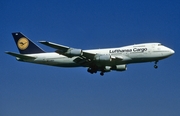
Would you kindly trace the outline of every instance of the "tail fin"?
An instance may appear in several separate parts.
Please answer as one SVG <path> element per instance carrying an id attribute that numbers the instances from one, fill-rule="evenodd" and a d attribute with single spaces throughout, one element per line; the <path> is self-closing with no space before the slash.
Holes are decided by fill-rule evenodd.
<path id="1" fill-rule="evenodd" d="M 39 53 L 43 53 L 46 51 L 43 50 L 34 43 L 24 35 L 23 34 L 19 32 L 14 32 L 16 33 L 12 33 L 12 35 L 14 39 L 20 53 L 23 54 L 28 54 Z"/>

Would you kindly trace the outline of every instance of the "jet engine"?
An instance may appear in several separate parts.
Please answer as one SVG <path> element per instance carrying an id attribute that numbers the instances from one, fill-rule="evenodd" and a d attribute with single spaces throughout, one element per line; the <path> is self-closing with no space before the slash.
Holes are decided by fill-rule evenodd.
<path id="1" fill-rule="evenodd" d="M 107 55 L 96 55 L 94 58 L 95 61 L 102 62 L 111 61 L 112 60 L 110 55 L 109 54 Z"/>
<path id="2" fill-rule="evenodd" d="M 123 65 L 116 65 L 115 68 L 116 71 L 126 71 L 127 69 L 127 65 L 125 64 Z"/>
<path id="3" fill-rule="evenodd" d="M 67 50 L 68 51 L 64 53 L 65 55 L 70 57 L 77 56 L 81 56 L 83 53 L 81 49 L 75 49 L 71 48 Z"/>
<path id="4" fill-rule="evenodd" d="M 109 66 L 105 66 L 104 68 L 104 72 L 110 72 L 111 71 L 111 67 Z"/>

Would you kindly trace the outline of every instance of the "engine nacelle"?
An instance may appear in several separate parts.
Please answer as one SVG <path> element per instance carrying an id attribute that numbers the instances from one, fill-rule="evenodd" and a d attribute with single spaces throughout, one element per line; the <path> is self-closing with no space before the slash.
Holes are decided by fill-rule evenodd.
<path id="1" fill-rule="evenodd" d="M 64 53 L 65 55 L 71 57 L 75 56 L 79 56 L 83 55 L 83 53 L 81 49 L 75 49 L 72 48 L 68 49 L 68 51 Z"/>
<path id="2" fill-rule="evenodd" d="M 105 66 L 104 71 L 105 72 L 110 72 L 111 71 L 111 67 L 109 66 Z"/>
<path id="3" fill-rule="evenodd" d="M 116 65 L 116 66 L 115 70 L 118 71 L 126 71 L 127 69 L 127 65 L 125 64 L 123 65 Z"/>
<path id="4" fill-rule="evenodd" d="M 94 60 L 100 62 L 104 62 L 111 61 L 112 60 L 110 55 L 108 54 L 106 55 L 96 55 L 94 58 Z"/>

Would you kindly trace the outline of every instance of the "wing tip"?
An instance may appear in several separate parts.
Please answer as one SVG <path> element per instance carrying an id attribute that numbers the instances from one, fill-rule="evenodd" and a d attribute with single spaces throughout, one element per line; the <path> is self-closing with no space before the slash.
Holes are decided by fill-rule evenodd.
<path id="1" fill-rule="evenodd" d="M 37 41 L 40 43 L 49 43 L 46 41 Z"/>
<path id="2" fill-rule="evenodd" d="M 6 51 L 4 52 L 7 54 L 11 53 L 12 52 Z"/>

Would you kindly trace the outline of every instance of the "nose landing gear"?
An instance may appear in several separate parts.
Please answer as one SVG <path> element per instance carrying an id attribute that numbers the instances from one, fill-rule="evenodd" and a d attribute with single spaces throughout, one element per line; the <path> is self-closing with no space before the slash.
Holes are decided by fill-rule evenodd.
<path id="1" fill-rule="evenodd" d="M 157 65 L 158 61 L 155 61 L 155 63 L 154 68 L 157 69 L 159 67 Z"/>

